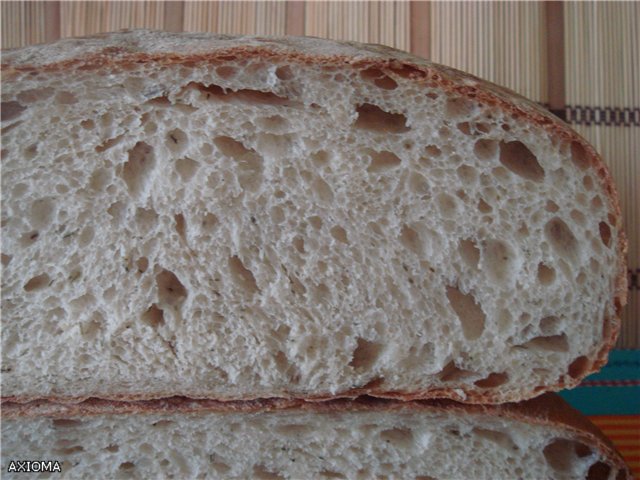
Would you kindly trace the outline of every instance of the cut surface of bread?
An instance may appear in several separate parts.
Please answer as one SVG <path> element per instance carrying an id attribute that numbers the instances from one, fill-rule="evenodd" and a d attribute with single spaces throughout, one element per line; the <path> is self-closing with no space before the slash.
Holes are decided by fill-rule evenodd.
<path id="1" fill-rule="evenodd" d="M 175 395 L 223 399 L 274 397 L 320 398 L 366 394 L 407 398 L 447 397 L 473 403 L 512 401 L 574 384 L 603 364 L 619 329 L 618 311 L 625 302 L 624 240 L 615 190 L 606 168 L 591 146 L 566 126 L 525 98 L 476 78 L 391 49 L 305 38 L 254 38 L 140 31 L 111 34 L 4 52 L 2 59 L 2 395 L 7 399 L 156 398 Z"/>
<path id="2" fill-rule="evenodd" d="M 595 427 L 557 398 L 547 395 L 533 401 L 492 407 L 466 406 L 450 402 L 404 402 L 367 399 L 310 403 L 283 400 L 222 403 L 174 399 L 133 403 L 94 401 L 73 405 L 13 405 L 3 408 L 2 439 L 2 468 L 6 472 L 9 459 L 36 458 L 61 460 L 64 478 L 161 478 L 352 479 L 391 478 L 414 479 L 555 479 L 622 480 L 631 477 L 622 459 Z"/>

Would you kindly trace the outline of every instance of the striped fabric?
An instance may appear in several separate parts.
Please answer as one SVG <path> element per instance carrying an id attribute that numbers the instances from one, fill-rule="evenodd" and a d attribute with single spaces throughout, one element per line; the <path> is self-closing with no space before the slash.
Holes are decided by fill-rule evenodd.
<path id="1" fill-rule="evenodd" d="M 636 478 L 640 478 L 640 415 L 619 415 L 615 416 L 607 415 L 598 415 L 589 417 L 592 422 L 601 429 L 606 436 L 612 441 L 631 469 Z"/>
<path id="2" fill-rule="evenodd" d="M 599 372 L 589 376 L 576 389 L 560 392 L 561 396 L 575 408 L 588 416 L 613 442 L 634 472 L 635 476 L 640 479 L 640 350 L 615 350 L 610 353 L 607 365 Z"/>

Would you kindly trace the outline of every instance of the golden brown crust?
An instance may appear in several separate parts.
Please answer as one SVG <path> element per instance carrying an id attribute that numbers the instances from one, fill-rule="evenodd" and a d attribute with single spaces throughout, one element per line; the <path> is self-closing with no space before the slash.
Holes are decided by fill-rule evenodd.
<path id="1" fill-rule="evenodd" d="M 624 461 L 611 442 L 596 426 L 557 395 L 548 393 L 534 399 L 516 403 L 507 403 L 500 405 L 470 405 L 447 400 L 413 401 L 404 402 L 364 396 L 354 400 L 338 399 L 322 402 L 308 402 L 301 400 L 273 399 L 227 402 L 212 400 L 196 400 L 183 397 L 174 397 L 150 401 L 122 402 L 92 398 L 77 404 L 60 404 L 44 401 L 37 401 L 25 404 L 8 402 L 2 405 L 2 419 L 39 417 L 66 418 L 100 415 L 122 415 L 169 414 L 248 413 L 293 410 L 314 413 L 367 411 L 386 412 L 402 411 L 431 413 L 438 412 L 452 412 L 461 416 L 495 416 L 529 424 L 562 429 L 579 441 L 597 450 L 617 468 L 627 471 L 627 477 L 631 478 Z"/>
<path id="2" fill-rule="evenodd" d="M 133 69 L 151 63 L 163 66 L 183 65 L 192 66 L 204 64 L 215 65 L 237 59 L 256 57 L 272 61 L 314 65 L 379 69 L 391 76 L 395 75 L 411 79 L 417 84 L 441 88 L 446 94 L 468 98 L 478 103 L 500 109 L 514 119 L 524 119 L 542 128 L 558 141 L 581 145 L 588 164 L 597 174 L 609 201 L 609 218 L 618 234 L 617 250 L 618 270 L 612 302 L 616 311 L 604 319 L 603 338 L 598 351 L 582 365 L 577 375 L 563 375 L 556 383 L 532 392 L 499 392 L 461 385 L 446 389 L 438 388 L 416 392 L 389 392 L 380 387 L 365 388 L 342 392 L 304 397 L 308 400 L 325 400 L 329 398 L 351 398 L 364 394 L 385 398 L 395 398 L 405 400 L 439 398 L 447 398 L 470 403 L 499 403 L 520 400 L 545 391 L 555 391 L 576 386 L 588 374 L 598 371 L 607 361 L 608 353 L 615 343 L 620 329 L 620 311 L 627 301 L 627 269 L 626 262 L 627 242 L 622 226 L 622 216 L 616 190 L 608 168 L 593 147 L 566 124 L 538 105 L 512 91 L 455 69 L 435 64 L 388 47 L 292 37 L 271 38 L 267 37 L 239 37 L 211 36 L 212 42 L 217 42 L 211 50 L 183 51 L 175 46 L 181 42 L 172 37 L 173 43 L 167 41 L 165 33 L 154 52 L 140 51 L 123 45 L 122 39 L 110 46 L 111 39 L 123 35 L 153 35 L 153 31 L 97 35 L 89 39 L 104 39 L 104 46 L 87 55 L 80 50 L 78 55 L 58 61 L 49 62 L 39 57 L 39 63 L 29 63 L 18 50 L 3 57 L 2 73 L 5 80 L 23 74 L 54 73 L 72 70 L 84 71 L 97 70 L 113 72 Z M 175 393 L 167 391 L 167 395 L 137 393 L 103 396 L 115 400 L 140 400 L 158 398 Z M 60 397 L 52 395 L 46 398 L 55 401 L 80 402 L 87 397 Z M 33 397 L 2 397 L 2 401 L 29 402 Z M 222 40 L 236 40 L 235 46 L 225 47 Z M 250 45 L 236 45 L 245 38 Z M 282 397 L 289 398 L 290 394 L 282 391 Z M 228 398 L 225 400 L 239 400 L 248 399 Z"/>

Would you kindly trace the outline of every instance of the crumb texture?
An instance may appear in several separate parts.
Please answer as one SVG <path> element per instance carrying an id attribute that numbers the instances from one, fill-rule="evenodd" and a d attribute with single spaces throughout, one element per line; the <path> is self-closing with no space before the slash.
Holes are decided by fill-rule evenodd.
<path id="1" fill-rule="evenodd" d="M 564 140 L 505 110 L 409 77 L 402 69 L 333 62 L 311 64 L 280 56 L 270 60 L 250 54 L 197 64 L 150 62 L 97 71 L 76 67 L 49 73 L 16 72 L 2 91 L 2 390 L 4 396 L 41 397 L 49 396 L 178 395 L 220 398 L 333 395 L 369 385 L 381 391 L 434 392 L 464 400 L 472 392 L 490 401 L 527 398 L 559 383 L 575 383 L 592 367 L 615 316 L 614 298 L 619 232 L 608 195 L 581 144 Z"/>
<path id="2" fill-rule="evenodd" d="M 6 470 L 9 459 L 37 458 L 61 460 L 64 478 L 130 478 L 311 479 L 352 479 L 389 478 L 446 480 L 467 478 L 486 479 L 535 478 L 609 480 L 626 478 L 626 470 L 619 470 L 619 464 L 599 451 L 595 446 L 569 429 L 536 425 L 488 415 L 461 415 L 445 412 L 357 412 L 313 413 L 296 411 L 267 413 L 102 415 L 59 419 L 41 418 L 2 421 L 2 465 Z M 20 473 L 7 473 L 5 478 L 22 478 Z"/>

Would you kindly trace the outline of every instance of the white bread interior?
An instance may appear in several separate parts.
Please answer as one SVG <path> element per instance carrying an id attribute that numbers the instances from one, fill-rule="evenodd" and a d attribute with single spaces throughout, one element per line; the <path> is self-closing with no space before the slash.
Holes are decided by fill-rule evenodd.
<path id="1" fill-rule="evenodd" d="M 540 418 L 536 422 L 494 412 L 470 411 L 429 406 L 409 402 L 403 405 L 375 406 L 364 409 L 359 403 L 338 408 L 321 404 L 283 410 L 248 412 L 182 412 L 175 408 L 169 411 L 148 413 L 105 413 L 89 415 L 3 419 L 2 427 L 2 463 L 5 473 L 10 459 L 53 459 L 61 461 L 64 478 L 152 478 L 297 479 L 399 479 L 436 480 L 487 479 L 621 480 L 632 477 L 618 456 L 581 430 Z M 25 474 L 7 474 L 5 478 L 22 478 Z"/>
<path id="2" fill-rule="evenodd" d="M 362 387 L 378 395 L 443 396 L 471 402 L 516 400 L 578 382 L 600 360 L 615 337 L 621 236 L 615 203 L 591 161 L 591 148 L 559 127 L 557 134 L 526 116 L 455 92 L 438 82 L 420 81 L 388 62 L 400 53 L 309 39 L 269 40 L 132 32 L 2 55 L 8 65 L 37 65 L 31 70 L 9 69 L 2 90 L 2 395 L 13 398 L 151 398 L 172 395 L 228 399 L 282 396 L 311 397 L 341 395 Z M 180 45 L 208 52 L 238 47 L 248 51 L 214 61 L 117 63 L 131 52 L 181 52 Z M 480 80 L 412 59 L 460 87 L 486 88 Z M 126 51 L 104 54 L 104 67 L 82 69 L 83 61 L 110 44 Z M 533 116 L 534 107 L 514 95 L 512 103 Z M 45 69 L 47 63 L 74 60 L 66 67 Z"/>

